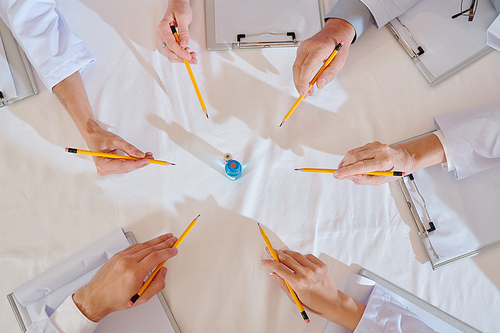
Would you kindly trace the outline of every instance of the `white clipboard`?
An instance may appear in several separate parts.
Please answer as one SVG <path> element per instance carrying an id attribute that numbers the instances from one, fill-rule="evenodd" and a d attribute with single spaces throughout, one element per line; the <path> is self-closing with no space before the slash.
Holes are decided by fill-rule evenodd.
<path id="1" fill-rule="evenodd" d="M 234 40 L 229 41 L 218 41 L 217 26 L 220 28 L 221 22 L 217 21 L 216 8 L 217 7 L 216 0 L 205 0 L 206 33 L 207 49 L 211 51 L 221 51 L 242 48 L 292 47 L 297 46 L 302 41 L 310 37 L 310 33 L 306 32 L 302 33 L 301 29 L 297 29 L 297 26 L 280 26 L 279 28 L 273 23 L 281 24 L 277 17 L 269 27 L 261 27 L 257 25 L 248 31 L 239 31 L 238 27 L 234 27 L 235 31 L 230 33 Z M 324 25 L 324 0 L 307 0 L 316 6 L 312 14 L 316 17 L 311 20 L 319 25 L 316 32 L 322 29 Z M 286 13 L 294 10 L 293 6 L 284 6 L 283 11 L 279 13 L 286 17 Z M 255 1 L 258 12 L 262 13 L 265 8 L 260 7 L 257 0 Z M 244 2 L 244 6 L 251 6 L 248 2 Z M 234 6 L 238 6 L 239 2 L 233 2 Z M 274 2 L 267 2 L 268 5 Z"/>
<path id="2" fill-rule="evenodd" d="M 29 327 L 32 323 L 31 319 L 26 308 L 18 302 L 13 292 L 7 295 L 7 298 L 22 332 L 26 332 Z M 182 332 L 162 292 L 160 292 L 156 295 L 158 298 L 159 302 L 162 306 L 175 333 L 182 333 Z M 131 245 L 137 243 L 136 239 L 132 232 L 125 232 L 125 236 Z"/>
<path id="3" fill-rule="evenodd" d="M 7 99 L 3 102 L 0 102 L 0 108 L 11 104 L 15 102 L 34 95 L 38 94 L 38 90 L 31 66 L 24 52 L 13 36 L 9 29 L 5 24 L 1 18 L 0 21 L 0 33 L 10 70 L 10 74 L 11 74 L 15 85 L 17 96 L 13 98 Z"/>

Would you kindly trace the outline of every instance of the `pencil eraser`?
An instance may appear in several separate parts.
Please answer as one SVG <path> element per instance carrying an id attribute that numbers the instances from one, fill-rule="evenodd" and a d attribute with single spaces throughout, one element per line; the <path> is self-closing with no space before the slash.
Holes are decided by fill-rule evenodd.
<path id="1" fill-rule="evenodd" d="M 340 43 L 343 47 L 344 43 L 342 40 Z"/>
<path id="2" fill-rule="evenodd" d="M 310 323 L 310 319 L 308 319 L 304 321 L 307 323 Z"/>
<path id="3" fill-rule="evenodd" d="M 128 303 L 130 307 L 131 307 L 135 304 L 131 301 Z"/>
<path id="4" fill-rule="evenodd" d="M 65 152 L 68 152 L 69 150 L 70 149 L 66 147 L 65 150 Z"/>

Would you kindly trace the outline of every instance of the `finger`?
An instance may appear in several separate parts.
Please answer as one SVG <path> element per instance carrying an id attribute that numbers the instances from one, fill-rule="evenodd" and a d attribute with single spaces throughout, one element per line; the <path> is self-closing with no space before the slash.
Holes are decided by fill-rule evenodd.
<path id="1" fill-rule="evenodd" d="M 275 272 L 281 277 L 286 280 L 290 280 L 293 276 L 294 273 L 291 271 L 285 266 L 284 265 L 273 260 L 268 260 L 264 259 L 260 261 L 264 266 Z"/>
<path id="2" fill-rule="evenodd" d="M 129 254 L 129 255 L 134 257 L 135 262 L 139 263 L 147 257 L 153 253 L 162 251 L 168 249 L 172 248 L 172 247 L 178 239 L 175 237 L 171 237 L 160 243 L 144 248 Z"/>
<path id="3" fill-rule="evenodd" d="M 163 267 L 157 274 L 146 289 L 142 294 L 135 304 L 136 305 L 138 305 L 146 302 L 154 296 L 165 288 L 165 279 L 167 271 L 167 267 Z"/>
<path id="4" fill-rule="evenodd" d="M 301 92 L 302 91 L 308 87 L 304 87 L 300 84 L 299 79 L 301 74 L 303 63 L 306 58 L 308 54 L 307 47 L 306 45 L 307 41 L 306 41 L 301 44 L 297 50 L 297 53 L 296 58 L 292 67 L 293 76 L 293 80 L 297 91 L 302 95 Z"/>
<path id="5" fill-rule="evenodd" d="M 306 58 L 302 64 L 302 68 L 299 75 L 298 81 L 298 85 L 301 90 L 298 91 L 302 96 L 306 95 L 309 88 L 309 84 L 311 80 L 313 72 L 315 71 L 322 62 L 326 60 L 330 53 L 325 53 L 324 50 L 320 50 L 317 52 L 313 52 Z"/>
<path id="6" fill-rule="evenodd" d="M 190 39 L 190 35 L 188 26 L 190 22 L 188 22 L 187 18 L 182 15 L 178 15 L 176 18 L 178 37 L 179 35 L 179 43 L 182 48 L 184 48 L 188 46 Z"/>
<path id="7" fill-rule="evenodd" d="M 138 263 L 137 268 L 139 272 L 145 275 L 150 271 L 156 268 L 157 266 L 178 254 L 178 249 L 169 247 L 169 248 L 155 250 L 151 252 Z"/>
<path id="8" fill-rule="evenodd" d="M 150 164 L 150 162 L 148 159 L 130 160 L 111 159 L 98 157 L 94 157 L 94 160 L 96 167 L 98 175 L 103 176 L 112 174 L 116 174 L 127 173 L 141 168 Z"/>
<path id="9" fill-rule="evenodd" d="M 289 256 L 295 260 L 296 262 L 302 266 L 307 267 L 312 267 L 313 265 L 311 261 L 309 260 L 303 255 L 301 253 L 289 250 L 282 250 L 278 252 L 280 252 L 285 254 Z"/>
<path id="10" fill-rule="evenodd" d="M 191 54 L 179 45 L 176 40 L 171 30 L 170 26 L 170 22 L 162 20 L 158 27 L 158 33 L 157 35 L 161 42 L 165 42 L 167 46 L 163 48 L 167 54 L 170 61 L 174 61 L 173 56 L 178 57 L 180 62 L 183 59 L 191 60 Z M 169 56 L 168 52 L 172 53 Z"/>
<path id="11" fill-rule="evenodd" d="M 115 136 L 112 142 L 113 148 L 118 149 L 133 157 L 142 158 L 145 156 L 144 152 L 143 152 L 137 148 L 120 137 L 119 136 Z"/>
<path id="12" fill-rule="evenodd" d="M 394 177 L 386 176 L 364 175 L 359 175 L 357 176 L 353 176 L 351 180 L 356 184 L 359 185 L 374 185 L 374 186 L 383 184 L 394 180 L 398 178 Z"/>
<path id="13" fill-rule="evenodd" d="M 138 252 L 146 248 L 154 246 L 166 241 L 166 240 L 171 238 L 174 237 L 172 233 L 168 233 L 159 236 L 148 241 L 140 243 L 133 244 L 123 251 L 121 252 L 125 252 L 128 254 L 133 254 Z"/>
<path id="14" fill-rule="evenodd" d="M 344 65 L 344 61 L 338 57 L 336 57 L 325 69 L 319 76 L 316 82 L 316 86 L 320 89 L 321 89 L 333 80 Z"/>
<path id="15" fill-rule="evenodd" d="M 315 256 L 311 254 L 307 254 L 306 256 L 305 254 L 305 258 L 315 265 L 320 266 L 325 265 L 325 263 Z"/>

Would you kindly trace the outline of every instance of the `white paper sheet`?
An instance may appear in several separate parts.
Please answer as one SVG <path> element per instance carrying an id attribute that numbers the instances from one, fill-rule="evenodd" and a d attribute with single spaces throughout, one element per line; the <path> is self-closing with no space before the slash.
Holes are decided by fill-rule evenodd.
<path id="1" fill-rule="evenodd" d="M 55 310 L 68 296 L 87 284 L 107 260 L 114 254 L 124 249 L 130 245 L 121 228 L 120 229 L 110 235 L 57 265 L 14 290 L 16 297 L 22 305 L 26 307 L 33 322 L 37 318 L 46 304 Z M 153 297 L 151 300 L 139 306 L 123 311 L 113 313 L 104 318 L 99 324 L 95 332 L 174 332 L 164 309 L 157 297 Z"/>
<path id="2" fill-rule="evenodd" d="M 321 29 L 320 14 L 318 1 L 314 0 L 300 1 L 302 0 L 277 0 L 271 1 L 261 0 L 243 1 L 221 0 L 215 0 L 215 21 L 216 43 L 237 43 L 237 34 L 259 34 L 265 32 L 281 33 L 290 32 L 295 32 L 298 40 L 302 41 L 312 36 Z M 265 36 L 260 40 L 269 41 L 270 36 Z M 290 38 L 285 36 L 281 36 L 281 40 L 289 40 Z"/>
<path id="3" fill-rule="evenodd" d="M 460 331 L 433 315 L 402 297 L 377 284 L 373 281 L 365 277 L 355 274 L 351 274 L 344 289 L 344 293 L 348 295 L 357 301 L 363 304 L 367 304 L 371 294 L 375 288 L 379 288 L 384 292 L 390 295 L 410 311 L 417 315 L 422 321 L 437 332 L 459 333 Z M 327 333 L 333 333 L 348 332 L 347 328 L 339 330 L 338 326 L 329 322 L 324 332 Z"/>
<path id="4" fill-rule="evenodd" d="M 439 165 L 414 172 L 415 180 L 420 191 L 426 202 L 431 219 L 437 228 L 429 234 L 429 238 L 435 251 L 439 257 L 444 258 L 460 254 L 490 243 L 500 239 L 500 224 L 498 220 L 500 213 L 500 168 L 494 168 L 459 181 L 456 180 L 452 172 L 446 173 Z M 413 185 L 409 184 L 409 189 L 417 209 L 426 226 L 428 225 L 428 220 L 423 210 L 422 200 L 415 190 Z M 408 185 L 408 178 L 404 179 Z"/>
<path id="5" fill-rule="evenodd" d="M 6 55 L 2 39 L 0 34 L 0 91 L 3 93 L 5 101 L 16 97 L 17 95 L 15 84 L 12 77 Z"/>
<path id="6" fill-rule="evenodd" d="M 459 17 L 451 20 L 451 16 L 459 12 L 459 2 L 451 1 L 421 0 L 398 18 L 406 25 L 413 35 L 417 43 L 423 47 L 425 53 L 419 57 L 435 78 L 439 76 L 476 53 L 486 46 L 486 31 L 497 16 L 497 12 L 489 1 L 483 1 L 479 3 L 473 22 L 469 22 L 467 17 Z M 396 19 L 390 22 L 412 47 L 416 51 L 416 46 L 404 27 L 402 27 Z"/>

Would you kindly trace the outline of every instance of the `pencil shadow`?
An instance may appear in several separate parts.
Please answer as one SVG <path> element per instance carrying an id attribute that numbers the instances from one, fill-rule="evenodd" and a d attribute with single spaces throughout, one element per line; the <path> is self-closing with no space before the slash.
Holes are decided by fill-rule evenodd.
<path id="1" fill-rule="evenodd" d="M 225 177 L 223 153 L 199 137 L 194 134 L 189 132 L 177 123 L 176 122 L 168 123 L 158 115 L 154 114 L 149 114 L 146 118 L 149 123 L 161 130 L 165 132 L 174 143 L 220 174 Z"/>
<path id="2" fill-rule="evenodd" d="M 297 98 L 284 93 L 277 88 L 250 76 L 238 68 L 230 64 L 224 63 L 223 68 L 216 74 L 205 73 L 205 77 L 213 76 L 210 80 L 214 83 L 206 87 L 207 95 L 210 101 L 210 105 L 218 111 L 216 115 L 211 117 L 212 121 L 217 124 L 225 124 L 232 116 L 240 119 L 254 132 L 264 139 L 270 139 L 284 150 L 291 150 L 295 155 L 304 156 L 304 146 L 332 154 L 341 155 L 353 147 L 353 142 L 359 141 L 358 125 L 342 111 L 334 113 L 311 104 L 306 100 L 301 103 L 300 107 L 283 127 L 279 127 L 284 115 L 289 110 L 281 110 L 283 105 L 292 105 Z M 230 92 L 222 95 L 221 91 Z"/>
<path id="3" fill-rule="evenodd" d="M 257 222 L 261 222 L 274 248 L 283 248 L 284 244 L 272 231 L 265 227 L 265 221 L 257 221 L 220 206 L 212 195 L 202 200 L 186 197 L 174 204 L 180 216 L 188 212 L 189 219 L 201 213 L 196 225 L 179 248 L 179 254 L 167 263 L 168 273 L 164 293 L 179 324 L 183 331 L 199 332 L 204 331 L 236 332 L 256 332 L 261 328 L 262 322 L 269 323 L 265 331 L 293 331 L 294 325 L 299 325 L 301 320 L 295 305 L 291 303 L 273 279 L 269 275 L 270 271 L 259 262 L 264 258 L 271 259 L 264 250 L 265 244 L 258 229 Z M 227 321 L 222 324 L 212 321 L 220 312 L 230 316 L 239 313 L 254 313 L 256 303 L 262 316 L 257 322 L 253 317 L 242 317 L 240 321 Z M 170 227 L 177 236 L 190 221 L 185 220 L 182 228 L 175 226 Z M 318 319 L 310 322 L 318 331 L 323 323 Z M 192 320 L 193 313 L 197 315 L 197 320 Z"/>

